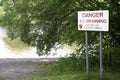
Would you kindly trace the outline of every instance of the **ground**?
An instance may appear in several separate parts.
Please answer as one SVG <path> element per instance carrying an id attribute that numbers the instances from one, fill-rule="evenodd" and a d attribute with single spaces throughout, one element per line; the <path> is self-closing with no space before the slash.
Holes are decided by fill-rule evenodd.
<path id="1" fill-rule="evenodd" d="M 49 60 L 49 61 L 53 61 L 57 59 L 0 59 L 0 76 L 6 79 L 7 80 L 19 80 L 23 78 L 34 76 L 42 76 L 43 77 L 49 75 L 46 73 L 42 71 L 45 69 L 46 69 L 47 65 L 43 66 L 40 66 L 40 64 L 45 63 Z"/>

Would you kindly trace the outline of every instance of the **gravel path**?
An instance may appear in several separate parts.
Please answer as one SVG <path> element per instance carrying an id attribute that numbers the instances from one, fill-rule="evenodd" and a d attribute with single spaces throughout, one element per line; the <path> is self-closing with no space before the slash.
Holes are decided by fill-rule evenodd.
<path id="1" fill-rule="evenodd" d="M 23 78 L 34 76 L 46 76 L 47 75 L 44 71 L 43 73 L 43 68 L 44 70 L 47 66 L 48 65 L 44 66 L 46 65 L 42 66 L 37 65 L 40 64 L 47 62 L 45 61 L 54 61 L 58 59 L 0 59 L 0 76 L 4 77 L 6 80 L 19 80 Z"/>

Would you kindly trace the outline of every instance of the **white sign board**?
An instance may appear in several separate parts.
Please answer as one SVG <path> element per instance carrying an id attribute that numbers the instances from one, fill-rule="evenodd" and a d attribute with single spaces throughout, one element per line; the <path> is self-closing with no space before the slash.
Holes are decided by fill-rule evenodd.
<path id="1" fill-rule="evenodd" d="M 78 11 L 78 30 L 91 31 L 109 31 L 109 11 L 107 10 L 100 10 L 98 11 Z"/>

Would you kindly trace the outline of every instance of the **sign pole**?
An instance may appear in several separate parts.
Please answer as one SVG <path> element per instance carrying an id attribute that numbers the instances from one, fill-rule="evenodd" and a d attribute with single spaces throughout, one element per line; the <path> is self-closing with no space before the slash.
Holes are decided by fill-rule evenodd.
<path id="1" fill-rule="evenodd" d="M 100 80 L 102 80 L 102 32 L 100 30 Z"/>
<path id="2" fill-rule="evenodd" d="M 87 76 L 89 73 L 89 67 L 88 54 L 88 33 L 89 32 L 85 31 L 86 41 L 86 70 Z"/>

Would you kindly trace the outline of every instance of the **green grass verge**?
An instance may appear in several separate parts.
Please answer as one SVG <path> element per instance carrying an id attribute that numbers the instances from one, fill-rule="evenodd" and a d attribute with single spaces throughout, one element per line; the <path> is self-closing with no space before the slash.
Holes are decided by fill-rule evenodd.
<path id="1" fill-rule="evenodd" d="M 0 80 L 6 80 L 2 77 L 0 77 Z"/>
<path id="2" fill-rule="evenodd" d="M 40 78 L 42 77 L 34 77 L 23 79 L 24 80 L 99 80 L 99 75 L 94 73 L 89 75 L 90 76 L 86 76 L 86 74 L 84 73 L 80 73 L 82 74 L 67 74 L 55 76 L 45 77 Z M 105 75 L 104 73 L 103 80 L 119 80 L 120 78 L 120 77 L 119 73 L 111 74 L 113 73 L 106 73 Z"/>
<path id="3" fill-rule="evenodd" d="M 84 75 L 76 74 L 68 74 L 64 75 L 60 75 L 56 76 L 44 77 L 43 78 L 39 77 L 34 77 L 23 79 L 26 80 L 85 80 L 84 77 L 85 79 Z"/>

